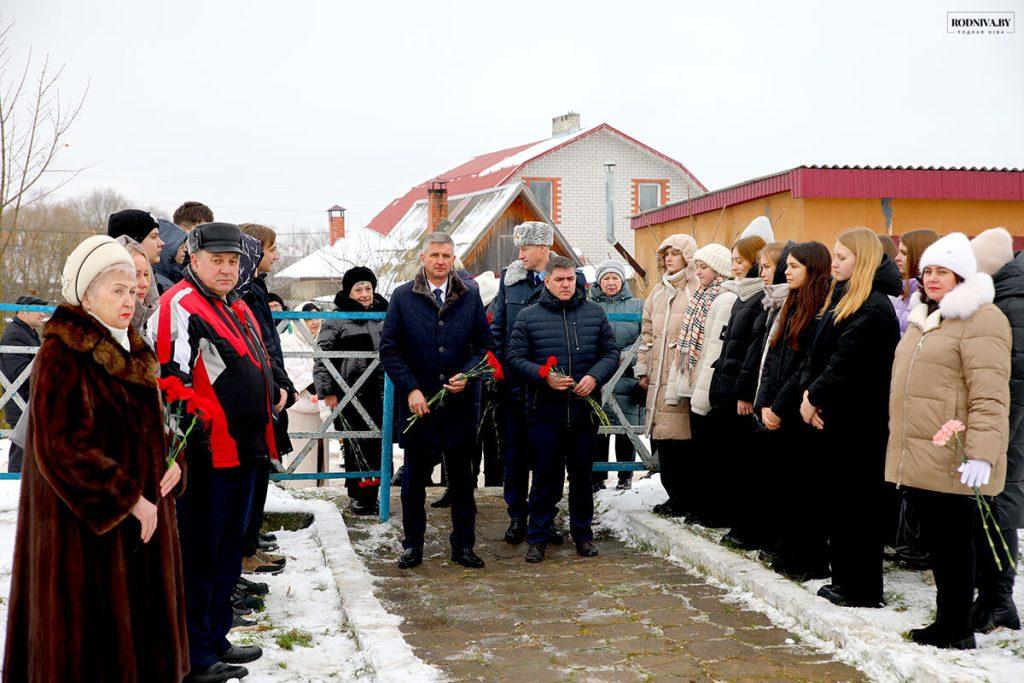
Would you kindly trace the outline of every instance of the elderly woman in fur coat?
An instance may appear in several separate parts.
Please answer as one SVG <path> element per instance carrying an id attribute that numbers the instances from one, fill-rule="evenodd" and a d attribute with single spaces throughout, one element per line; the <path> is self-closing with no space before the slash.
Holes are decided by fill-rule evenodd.
<path id="1" fill-rule="evenodd" d="M 135 268 L 128 252 L 108 236 L 99 235 L 88 238 L 70 254 L 61 278 L 66 305 L 59 306 L 47 325 L 33 371 L 30 413 L 13 565 L 3 681 L 179 681 L 189 671 L 180 552 L 173 497 L 182 479 L 177 463 L 168 468 L 155 356 L 130 325 L 135 306 Z"/>

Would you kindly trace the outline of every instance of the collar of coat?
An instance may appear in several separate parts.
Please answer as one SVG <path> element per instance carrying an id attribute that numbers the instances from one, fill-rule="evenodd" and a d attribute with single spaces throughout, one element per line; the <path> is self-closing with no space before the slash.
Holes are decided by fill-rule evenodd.
<path id="1" fill-rule="evenodd" d="M 58 307 L 44 328 L 44 338 L 51 337 L 58 339 L 68 348 L 83 353 L 91 353 L 92 359 L 110 375 L 131 383 L 156 388 L 159 369 L 156 358 L 149 347 L 132 327 L 128 328 L 131 353 L 126 352 L 112 337 L 110 333 L 94 318 L 80 307 L 65 304 Z"/>
<path id="2" fill-rule="evenodd" d="M 443 306 L 439 309 L 442 312 L 451 306 L 461 296 L 467 292 L 468 288 L 459 276 L 452 270 L 448 276 L 447 294 Z M 417 273 L 413 281 L 412 292 L 418 294 L 428 297 L 432 303 L 436 303 L 430 284 L 426 277 L 424 269 L 422 267 Z"/>
<path id="3" fill-rule="evenodd" d="M 527 279 L 529 272 L 520 260 L 514 260 L 506 269 L 504 280 L 505 287 L 509 287 Z"/>
<path id="4" fill-rule="evenodd" d="M 967 279 L 942 298 L 937 310 L 929 315 L 927 304 L 921 302 L 921 292 L 915 292 L 911 298 L 912 309 L 907 322 L 916 326 L 926 333 L 939 327 L 943 318 L 967 320 L 982 306 L 993 302 L 995 293 L 992 277 L 985 273 L 979 272 Z"/>
<path id="5" fill-rule="evenodd" d="M 742 301 L 746 301 L 760 292 L 764 292 L 764 283 L 757 277 L 750 277 L 737 280 L 727 280 L 720 285 L 722 290 L 734 293 Z"/>

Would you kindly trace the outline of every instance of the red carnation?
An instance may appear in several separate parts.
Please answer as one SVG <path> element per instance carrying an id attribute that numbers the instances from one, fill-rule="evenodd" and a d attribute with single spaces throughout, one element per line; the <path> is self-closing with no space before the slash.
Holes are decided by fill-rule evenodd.
<path id="1" fill-rule="evenodd" d="M 204 425 L 209 425 L 212 419 L 214 404 L 210 399 L 200 396 L 193 394 L 186 402 L 186 411 L 198 418 Z"/>
<path id="2" fill-rule="evenodd" d="M 170 376 L 158 380 L 159 387 L 164 393 L 168 402 L 171 403 L 178 401 L 187 401 L 195 396 L 194 391 L 186 387 L 178 377 Z"/>
<path id="3" fill-rule="evenodd" d="M 491 368 L 493 372 L 493 376 L 496 381 L 503 381 L 505 377 L 503 369 L 500 363 L 493 352 L 487 351 L 485 358 L 486 362 Z"/>
<path id="4" fill-rule="evenodd" d="M 553 356 L 549 356 L 547 360 L 544 365 L 540 368 L 539 373 L 541 377 L 546 379 L 549 375 L 552 370 L 557 364 L 557 357 Z"/>
<path id="5" fill-rule="evenodd" d="M 494 317 L 494 311 L 488 311 L 487 314 L 486 318 L 489 325 L 493 323 Z"/>

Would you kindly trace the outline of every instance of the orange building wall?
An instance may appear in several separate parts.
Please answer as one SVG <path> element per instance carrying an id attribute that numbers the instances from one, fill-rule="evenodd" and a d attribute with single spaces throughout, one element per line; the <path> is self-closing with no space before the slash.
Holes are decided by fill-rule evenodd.
<path id="1" fill-rule="evenodd" d="M 713 211 L 637 230 L 635 236 L 636 259 L 650 273 L 655 269 L 655 249 L 666 236 L 680 232 L 695 235 L 699 247 L 711 241 L 718 223 L 718 232 L 713 240 L 728 245 L 755 216 L 766 215 L 772 219 L 776 239 L 800 241 L 817 240 L 831 247 L 838 233 L 850 227 L 864 226 L 883 234 L 885 230 L 885 220 L 880 199 L 842 199 L 822 198 L 794 199 L 788 191 Z M 895 199 L 891 201 L 893 234 L 898 235 L 919 228 L 931 228 L 943 234 L 959 230 L 972 236 L 988 228 L 1002 225 L 1015 237 L 1024 237 L 1024 201 L 941 200 L 925 199 Z"/>
<path id="2" fill-rule="evenodd" d="M 803 221 L 803 200 L 793 198 L 787 191 L 706 213 L 636 230 L 635 235 L 635 258 L 648 273 L 648 282 L 652 281 L 650 276 L 656 269 L 656 251 L 659 244 L 669 235 L 679 233 L 694 235 L 699 246 L 715 241 L 729 246 L 744 228 L 757 216 L 766 215 L 771 218 L 777 239 L 802 239 Z"/>

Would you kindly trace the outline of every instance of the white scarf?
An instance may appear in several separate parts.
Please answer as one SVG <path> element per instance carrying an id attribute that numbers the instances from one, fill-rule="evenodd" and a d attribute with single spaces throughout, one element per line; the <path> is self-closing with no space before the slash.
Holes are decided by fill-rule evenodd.
<path id="1" fill-rule="evenodd" d="M 104 327 L 108 330 L 114 339 L 125 351 L 130 352 L 130 343 L 128 329 L 119 329 L 108 325 L 91 311 L 89 313 Z"/>

